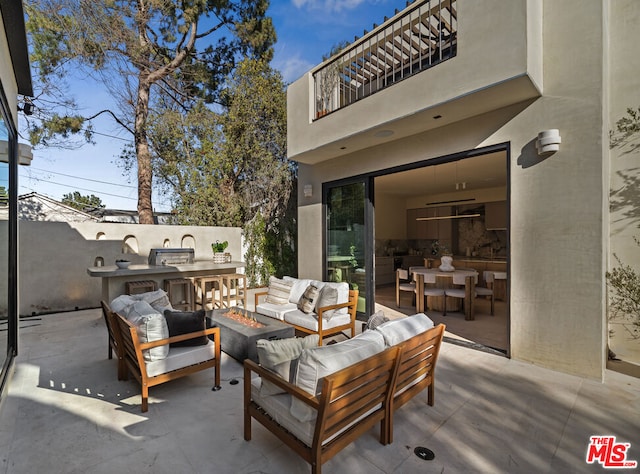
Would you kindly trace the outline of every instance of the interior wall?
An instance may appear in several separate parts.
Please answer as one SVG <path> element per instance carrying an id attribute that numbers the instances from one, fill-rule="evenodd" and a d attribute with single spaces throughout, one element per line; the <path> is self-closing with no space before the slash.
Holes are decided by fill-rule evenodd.
<path id="1" fill-rule="evenodd" d="M 406 199 L 376 192 L 375 199 L 375 235 L 376 239 L 383 240 L 406 239 L 407 235 L 406 229 L 407 225 L 406 218 Z"/>

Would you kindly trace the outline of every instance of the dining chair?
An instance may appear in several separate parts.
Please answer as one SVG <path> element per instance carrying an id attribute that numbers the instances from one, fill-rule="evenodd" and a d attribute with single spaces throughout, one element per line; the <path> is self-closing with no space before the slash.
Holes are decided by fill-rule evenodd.
<path id="1" fill-rule="evenodd" d="M 476 286 L 476 292 L 475 297 L 490 297 L 490 313 L 493 317 L 494 313 L 495 299 L 493 288 L 488 285 L 493 284 L 494 278 L 494 272 L 490 271 L 483 271 L 483 278 L 485 286 Z"/>
<path id="2" fill-rule="evenodd" d="M 443 297 L 443 316 L 446 316 L 446 302 L 445 291 L 443 288 L 439 288 L 435 286 L 437 281 L 435 273 L 428 272 L 423 274 L 424 280 L 424 288 L 423 292 L 425 304 L 424 305 L 425 310 L 429 309 L 427 304 L 428 300 L 426 297 Z"/>
<path id="3" fill-rule="evenodd" d="M 444 290 L 445 294 L 445 302 L 447 297 L 451 297 L 460 299 L 464 302 L 466 298 L 466 277 L 471 276 L 466 273 L 455 273 L 452 277 L 452 281 L 453 285 L 457 285 L 457 287 L 447 288 Z M 475 282 L 477 282 L 477 273 L 475 273 Z M 475 293 L 471 296 L 475 298 L 476 294 Z M 445 311 L 444 315 L 446 316 L 446 305 L 445 307 Z M 459 287 L 461 284 L 462 288 Z"/>
<path id="4" fill-rule="evenodd" d="M 396 306 L 400 307 L 400 291 L 411 292 L 415 301 L 416 289 L 416 283 L 413 278 L 413 275 L 407 270 L 400 268 L 396 269 Z"/>

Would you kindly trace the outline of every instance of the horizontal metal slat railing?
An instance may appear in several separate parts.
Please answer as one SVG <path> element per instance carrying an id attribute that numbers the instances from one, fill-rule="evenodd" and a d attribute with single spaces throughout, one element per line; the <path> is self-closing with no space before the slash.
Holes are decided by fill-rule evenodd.
<path id="1" fill-rule="evenodd" d="M 457 49 L 457 23 L 456 0 L 425 0 L 416 2 L 390 20 L 385 19 L 385 23 L 368 33 L 325 63 L 313 73 L 314 84 L 315 110 L 314 119 L 320 118 L 334 111 L 346 106 L 455 56 Z"/>

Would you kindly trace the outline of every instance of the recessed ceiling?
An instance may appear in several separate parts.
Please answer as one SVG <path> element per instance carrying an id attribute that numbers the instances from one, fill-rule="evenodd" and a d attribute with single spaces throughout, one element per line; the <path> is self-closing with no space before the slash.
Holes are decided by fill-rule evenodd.
<path id="1" fill-rule="evenodd" d="M 412 170 L 394 173 L 376 178 L 375 183 L 376 192 L 399 197 L 406 197 L 454 192 L 457 184 L 461 191 L 464 183 L 465 190 L 473 190 L 506 186 L 507 180 L 507 169 L 506 152 L 502 151 L 476 157 L 468 158 L 454 162 L 437 165 L 423 167 Z"/>

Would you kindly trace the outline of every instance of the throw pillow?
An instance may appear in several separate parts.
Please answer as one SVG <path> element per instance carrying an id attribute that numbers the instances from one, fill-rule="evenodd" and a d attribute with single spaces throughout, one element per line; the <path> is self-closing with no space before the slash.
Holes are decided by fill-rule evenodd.
<path id="1" fill-rule="evenodd" d="M 386 322 L 390 320 L 387 318 L 382 310 L 380 310 L 370 316 L 365 326 L 364 330 L 372 330 Z"/>
<path id="2" fill-rule="evenodd" d="M 318 344 L 319 336 L 315 334 L 300 338 L 292 338 L 277 340 L 269 340 L 261 339 L 256 342 L 257 351 L 259 363 L 264 367 L 276 373 L 285 380 L 292 382 L 294 377 L 298 359 L 302 351 L 307 348 L 316 347 Z M 264 380 L 261 385 L 260 392 L 260 396 L 266 396 L 284 393 L 284 391 L 272 383 Z"/>
<path id="3" fill-rule="evenodd" d="M 338 298 L 338 292 L 337 288 L 327 285 L 325 285 L 320 292 L 316 305 L 316 308 L 322 308 L 333 305 L 337 304 Z M 335 312 L 334 310 L 323 311 L 322 315 L 323 319 L 329 321 Z"/>
<path id="4" fill-rule="evenodd" d="M 292 285 L 293 284 L 291 281 L 287 281 L 271 276 L 269 280 L 268 295 L 267 293 L 266 301 L 267 303 L 278 304 L 288 304 Z"/>
<path id="5" fill-rule="evenodd" d="M 159 289 L 154 291 L 133 295 L 131 296 L 136 300 L 144 301 L 148 303 L 159 313 L 163 313 L 165 309 L 173 309 L 171 304 L 167 293 L 163 289 Z"/>
<path id="6" fill-rule="evenodd" d="M 298 309 L 307 314 L 312 313 L 316 305 L 317 300 L 319 295 L 319 289 L 313 285 L 309 285 L 300 298 L 298 302 Z"/>
<path id="7" fill-rule="evenodd" d="M 153 342 L 159 340 L 168 338 L 169 334 L 167 324 L 164 316 L 156 311 L 147 303 L 143 301 L 138 301 L 130 306 L 125 316 L 136 328 L 138 336 L 141 342 Z M 163 359 L 167 357 L 169 350 L 169 344 L 143 350 L 143 355 L 146 361 L 153 361 Z"/>
<path id="8" fill-rule="evenodd" d="M 167 324 L 169 336 L 175 336 L 205 330 L 205 310 L 200 310 L 193 312 L 185 312 L 165 310 L 164 314 Z M 178 342 L 174 342 L 169 345 L 172 347 L 180 347 L 204 345 L 208 344 L 209 340 L 207 336 L 199 337 Z"/>

